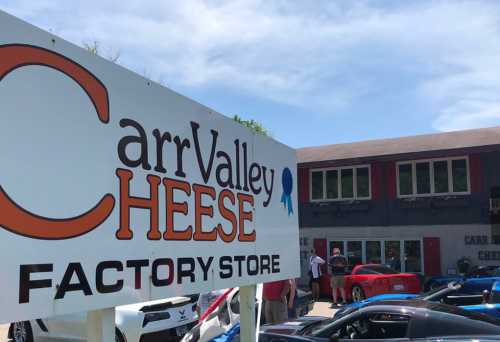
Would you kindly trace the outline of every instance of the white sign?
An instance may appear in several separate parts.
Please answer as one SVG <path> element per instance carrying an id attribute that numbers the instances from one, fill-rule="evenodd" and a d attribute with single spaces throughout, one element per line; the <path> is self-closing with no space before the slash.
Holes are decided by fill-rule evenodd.
<path id="1" fill-rule="evenodd" d="M 238 123 L 170 90 L 4 13 L 0 12 L 0 135 L 1 157 L 0 180 L 0 323 L 96 309 L 184 294 L 295 277 L 299 275 L 299 256 L 295 151 L 263 135 L 255 135 Z"/>

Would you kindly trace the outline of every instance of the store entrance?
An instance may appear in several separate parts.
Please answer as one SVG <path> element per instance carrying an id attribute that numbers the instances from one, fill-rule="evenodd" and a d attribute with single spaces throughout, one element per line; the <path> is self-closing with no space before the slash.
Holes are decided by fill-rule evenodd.
<path id="1" fill-rule="evenodd" d="M 334 248 L 339 248 L 342 254 L 347 258 L 350 268 L 360 264 L 364 264 L 373 263 L 386 265 L 400 272 L 423 273 L 423 248 L 421 239 L 403 240 L 392 240 L 372 239 L 368 240 L 354 239 L 348 239 L 346 240 L 330 240 L 328 246 L 328 255 L 331 256 Z"/>

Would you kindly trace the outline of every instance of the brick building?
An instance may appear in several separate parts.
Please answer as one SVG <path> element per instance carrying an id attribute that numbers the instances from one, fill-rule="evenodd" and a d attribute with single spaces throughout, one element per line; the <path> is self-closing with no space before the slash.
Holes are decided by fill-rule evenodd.
<path id="1" fill-rule="evenodd" d="M 321 257 L 329 255 L 334 247 L 339 247 L 352 264 L 373 262 L 388 264 L 402 271 L 422 273 L 426 276 L 457 273 L 457 260 L 463 257 L 469 257 L 474 264 L 500 264 L 500 243 L 492 219 L 491 203 L 498 203 L 489 199 L 500 196 L 500 127 L 496 127 L 444 133 L 303 148 L 298 150 L 298 176 L 302 271 L 307 275 L 307 257 L 311 248 L 315 247 Z"/>

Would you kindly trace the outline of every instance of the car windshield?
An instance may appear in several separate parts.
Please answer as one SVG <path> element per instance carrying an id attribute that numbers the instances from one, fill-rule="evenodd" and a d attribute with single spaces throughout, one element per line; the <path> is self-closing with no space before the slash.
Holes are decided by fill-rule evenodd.
<path id="1" fill-rule="evenodd" d="M 328 319 L 316 322 L 315 323 L 310 325 L 306 328 L 301 331 L 301 335 L 309 335 L 314 336 L 317 332 L 321 330 L 325 327 L 329 325 L 337 319 Z"/>
<path id="2" fill-rule="evenodd" d="M 498 266 L 478 266 L 480 267 L 473 268 L 471 271 L 469 276 L 474 277 L 480 276 L 485 277 L 487 277 L 500 276 L 500 267 Z"/>
<path id="3" fill-rule="evenodd" d="M 487 322 L 493 324 L 500 326 L 500 320 L 491 316 L 480 313 L 474 311 L 466 310 L 456 306 L 450 305 L 445 305 L 437 303 L 427 302 L 427 308 L 431 309 L 431 310 L 450 314 L 462 316 L 470 319 Z"/>
<path id="4" fill-rule="evenodd" d="M 420 299 L 432 301 L 435 298 L 439 299 L 443 296 L 441 295 L 458 290 L 461 288 L 461 284 L 456 282 L 452 282 L 448 284 L 441 286 L 429 291 L 424 293 L 416 298 Z"/>
<path id="5" fill-rule="evenodd" d="M 383 265 L 365 265 L 367 266 L 363 266 L 357 270 L 356 274 L 398 274 L 399 272 L 387 266 Z"/>

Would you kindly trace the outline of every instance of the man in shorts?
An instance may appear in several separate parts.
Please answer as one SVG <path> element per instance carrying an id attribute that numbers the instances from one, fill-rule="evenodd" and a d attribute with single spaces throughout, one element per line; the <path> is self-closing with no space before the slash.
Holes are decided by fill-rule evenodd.
<path id="1" fill-rule="evenodd" d="M 280 323 L 288 319 L 287 295 L 290 290 L 290 280 L 279 280 L 281 281 L 268 282 L 263 284 L 263 297 L 265 301 L 264 306 L 264 311 L 266 323 L 275 324 Z"/>
<path id="2" fill-rule="evenodd" d="M 334 305 L 339 305 L 337 291 L 340 291 L 342 299 L 344 304 L 346 303 L 346 296 L 344 287 L 347 262 L 345 257 L 340 254 L 340 248 L 333 248 L 333 254 L 329 261 L 331 269 L 331 275 L 330 284 L 332 288 L 333 302 Z"/>

